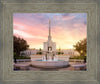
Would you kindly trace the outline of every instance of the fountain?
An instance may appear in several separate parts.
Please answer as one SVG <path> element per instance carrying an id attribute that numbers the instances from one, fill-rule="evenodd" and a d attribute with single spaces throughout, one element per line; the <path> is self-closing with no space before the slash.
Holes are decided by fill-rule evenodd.
<path id="1" fill-rule="evenodd" d="M 42 61 L 58 61 L 57 58 L 50 48 L 50 46 L 48 52 L 45 53 L 47 54 L 43 56 Z"/>
<path id="2" fill-rule="evenodd" d="M 35 67 L 42 68 L 60 68 L 69 66 L 69 55 L 66 61 L 62 60 L 58 60 L 58 58 L 57 58 L 55 53 L 56 49 L 56 43 L 54 42 L 52 42 L 51 38 L 51 34 L 50 21 L 49 22 L 49 32 L 48 41 L 46 42 L 44 42 L 44 51 L 43 52 L 45 53 L 43 57 L 42 56 L 41 60 L 32 61 L 31 65 Z"/>
<path id="3" fill-rule="evenodd" d="M 42 58 L 42 60 L 36 60 L 31 62 L 31 65 L 38 68 L 59 68 L 68 67 L 69 65 L 69 59 L 68 57 L 66 61 L 62 60 L 58 60 L 58 58 L 56 56 L 50 55 L 52 53 L 47 53 L 47 55 L 44 55 Z"/>

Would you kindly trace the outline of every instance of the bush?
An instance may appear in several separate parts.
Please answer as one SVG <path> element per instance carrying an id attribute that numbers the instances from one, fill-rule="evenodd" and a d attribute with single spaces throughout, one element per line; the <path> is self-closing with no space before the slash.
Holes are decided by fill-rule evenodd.
<path id="1" fill-rule="evenodd" d="M 20 56 L 16 56 L 15 59 L 32 59 L 30 57 Z"/>
<path id="2" fill-rule="evenodd" d="M 41 55 L 43 53 L 41 52 L 37 52 L 37 54 Z"/>
<path id="3" fill-rule="evenodd" d="M 59 52 L 56 54 L 60 55 L 61 54 L 65 54 L 63 52 Z"/>
<path id="4" fill-rule="evenodd" d="M 26 56 L 26 54 L 25 53 L 21 53 L 22 56 Z"/>
<path id="5" fill-rule="evenodd" d="M 73 56 L 75 57 L 70 57 L 70 59 L 83 59 L 85 61 L 86 60 L 86 56 Z"/>
<path id="6" fill-rule="evenodd" d="M 60 52 L 58 52 L 58 55 L 62 53 Z"/>

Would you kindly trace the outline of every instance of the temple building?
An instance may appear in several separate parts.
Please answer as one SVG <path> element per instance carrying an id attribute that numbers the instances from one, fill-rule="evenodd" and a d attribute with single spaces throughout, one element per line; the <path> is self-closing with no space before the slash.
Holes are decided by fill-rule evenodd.
<path id="1" fill-rule="evenodd" d="M 51 23 L 49 19 L 49 33 L 47 42 L 44 42 L 43 45 L 43 51 L 50 51 L 48 50 L 56 51 L 56 43 L 52 41 L 51 32 Z"/>
<path id="2" fill-rule="evenodd" d="M 45 52 L 43 53 L 50 51 L 57 53 L 56 54 L 60 51 L 57 49 L 56 48 L 56 42 L 54 42 L 52 41 L 51 32 L 51 23 L 49 19 L 49 33 L 47 42 L 43 42 L 43 50 L 42 48 L 41 52 Z M 22 51 L 20 52 L 20 56 L 25 56 L 36 55 L 38 54 L 36 53 L 41 51 L 38 49 L 27 49 L 29 50 Z M 70 56 L 77 56 L 80 54 L 78 52 L 73 49 L 61 49 L 61 52 L 63 52 L 63 55 Z"/>

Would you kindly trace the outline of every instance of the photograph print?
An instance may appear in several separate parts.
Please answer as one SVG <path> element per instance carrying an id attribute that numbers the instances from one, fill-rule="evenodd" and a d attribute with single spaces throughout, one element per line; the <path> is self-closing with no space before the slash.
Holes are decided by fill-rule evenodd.
<path id="1" fill-rule="evenodd" d="M 86 71 L 87 69 L 87 14 L 85 13 L 14 13 L 13 16 L 13 70 L 16 71 Z"/>

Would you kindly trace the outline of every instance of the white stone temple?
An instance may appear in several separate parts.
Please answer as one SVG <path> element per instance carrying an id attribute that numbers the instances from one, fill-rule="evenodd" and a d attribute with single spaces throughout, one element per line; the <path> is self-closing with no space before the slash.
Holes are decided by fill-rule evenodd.
<path id="1" fill-rule="evenodd" d="M 43 47 L 43 51 L 47 51 L 51 50 L 52 51 L 56 51 L 56 43 L 52 41 L 51 32 L 51 23 L 49 19 L 49 33 L 47 42 L 43 42 L 44 46 Z"/>
<path id="2" fill-rule="evenodd" d="M 49 51 L 51 51 L 55 54 L 57 54 L 58 51 L 59 53 L 59 49 L 56 49 L 56 42 L 54 42 L 52 41 L 51 32 L 51 23 L 49 19 L 49 33 L 47 42 L 43 42 L 43 49 L 40 51 L 44 53 L 42 54 L 44 54 Z M 41 50 L 37 49 L 28 49 L 24 51 L 22 51 L 20 52 L 20 56 L 28 56 L 35 55 L 36 57 L 37 53 L 38 52 Z M 70 57 L 77 56 L 80 54 L 78 52 L 73 49 L 61 49 L 61 52 L 63 52 L 63 55 L 67 56 L 72 56 Z M 24 54 L 23 55 L 23 53 L 24 53 Z M 64 57 L 65 56 L 63 56 L 63 57 Z"/>

